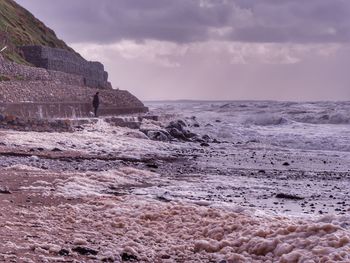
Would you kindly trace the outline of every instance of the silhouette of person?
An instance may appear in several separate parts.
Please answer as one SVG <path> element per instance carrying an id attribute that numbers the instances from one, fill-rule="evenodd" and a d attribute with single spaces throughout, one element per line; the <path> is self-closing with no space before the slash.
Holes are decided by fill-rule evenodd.
<path id="1" fill-rule="evenodd" d="M 97 114 L 100 102 L 99 99 L 99 92 L 95 92 L 97 93 L 94 95 L 92 103 L 94 110 L 95 117 L 97 117 Z"/>

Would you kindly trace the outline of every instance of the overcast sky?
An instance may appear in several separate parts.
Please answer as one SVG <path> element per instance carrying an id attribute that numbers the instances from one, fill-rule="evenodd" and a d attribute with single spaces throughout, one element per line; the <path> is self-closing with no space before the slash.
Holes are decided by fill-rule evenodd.
<path id="1" fill-rule="evenodd" d="M 350 0 L 58 0 L 16 0 L 55 31 L 57 35 L 89 60 L 98 60 L 104 63 L 114 87 L 129 90 L 143 100 L 174 99 L 204 99 L 213 100 L 262 99 L 285 100 L 350 100 Z"/>

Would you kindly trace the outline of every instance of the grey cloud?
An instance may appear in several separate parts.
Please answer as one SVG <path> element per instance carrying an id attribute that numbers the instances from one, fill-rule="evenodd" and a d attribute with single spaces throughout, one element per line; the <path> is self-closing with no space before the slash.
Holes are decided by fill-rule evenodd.
<path id="1" fill-rule="evenodd" d="M 58 1 L 38 0 L 16 0 L 27 8 L 58 32 L 60 36 L 69 42 L 92 42 L 109 43 L 125 39 L 140 41 L 151 39 L 181 43 L 219 39 L 248 42 L 278 42 L 305 43 L 350 42 L 350 1 L 346 0 L 224 0 L 62 0 Z M 224 33 L 219 33 L 221 29 L 225 29 Z"/>

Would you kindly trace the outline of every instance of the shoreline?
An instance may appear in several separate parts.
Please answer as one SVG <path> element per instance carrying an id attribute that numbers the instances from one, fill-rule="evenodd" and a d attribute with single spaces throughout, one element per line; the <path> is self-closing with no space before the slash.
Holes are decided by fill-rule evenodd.
<path id="1" fill-rule="evenodd" d="M 3 230 L 14 234 L 10 235 L 3 233 L 3 244 L 0 248 L 0 259 L 30 262 L 47 262 L 77 260 L 87 262 L 118 262 L 122 261 L 149 262 L 294 262 L 300 260 L 350 260 L 349 201 L 346 185 L 350 178 L 347 162 L 350 158 L 350 153 L 313 150 L 293 150 L 275 146 L 267 146 L 258 141 L 237 139 L 233 142 L 219 141 L 212 137 L 209 143 L 182 141 L 165 141 L 149 140 L 141 130 L 147 128 L 164 130 L 164 123 L 146 119 L 139 130 L 113 126 L 100 120 L 72 133 L 24 132 L 6 130 L 0 131 L 3 144 L 0 148 L 0 172 L 2 176 L 0 187 L 1 214 L 0 220 Z M 201 131 L 207 128 L 200 122 L 201 127 L 188 126 L 191 130 L 202 136 Z"/>

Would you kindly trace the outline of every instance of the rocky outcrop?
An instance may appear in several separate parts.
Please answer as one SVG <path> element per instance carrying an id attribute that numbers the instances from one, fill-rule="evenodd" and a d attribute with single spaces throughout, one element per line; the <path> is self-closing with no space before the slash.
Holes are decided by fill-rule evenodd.
<path id="1" fill-rule="evenodd" d="M 37 67 L 44 68 L 50 70 L 58 71 L 81 76 L 83 77 L 84 85 L 95 88 L 107 88 L 112 89 L 111 85 L 108 81 L 108 73 L 104 69 L 103 63 L 95 62 L 91 62 L 86 60 L 78 54 L 76 53 L 61 49 L 56 48 L 52 48 L 44 46 L 24 46 L 20 47 L 23 52 L 25 59 L 29 62 Z"/>

